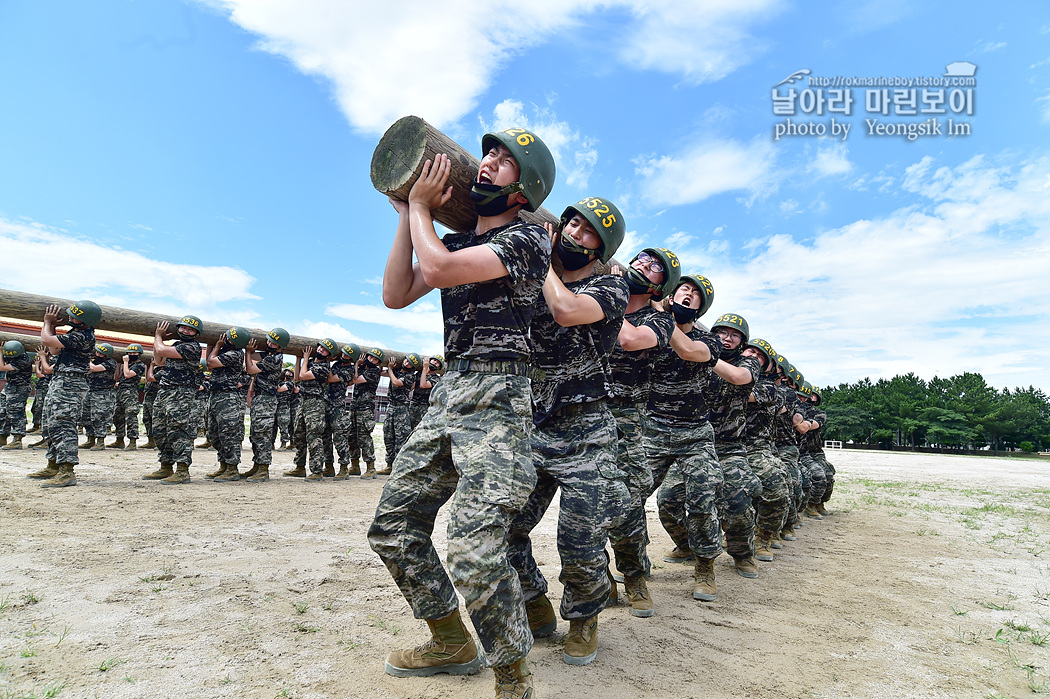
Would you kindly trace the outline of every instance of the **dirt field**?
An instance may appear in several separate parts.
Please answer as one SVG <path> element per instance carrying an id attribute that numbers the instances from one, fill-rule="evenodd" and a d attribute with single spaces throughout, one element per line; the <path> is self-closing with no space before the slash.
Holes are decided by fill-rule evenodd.
<path id="1" fill-rule="evenodd" d="M 196 451 L 191 484 L 170 488 L 138 479 L 154 466 L 155 452 L 83 452 L 77 488 L 43 490 L 23 475 L 43 465 L 42 451 L 0 452 L 0 697 L 194 697 L 446 697 L 491 697 L 492 672 L 468 678 L 394 679 L 383 674 L 383 659 L 390 648 L 419 644 L 426 636 L 364 538 L 384 480 L 311 483 L 281 477 L 265 484 L 212 484 L 201 477 L 214 463 L 214 451 Z M 840 474 L 830 519 L 807 524 L 755 581 L 736 576 L 727 556 L 716 561 L 719 601 L 704 604 L 691 599 L 691 567 L 658 563 L 669 543 L 649 502 L 654 570 L 650 586 L 658 613 L 650 619 L 633 618 L 625 606 L 607 609 L 600 617 L 600 655 L 589 667 L 570 667 L 560 660 L 567 623 L 551 638 L 538 641 L 529 657 L 538 697 L 1021 697 L 1050 690 L 1050 473 L 1046 462 L 836 451 L 829 454 Z M 553 510 L 537 532 L 536 549 L 558 605 L 560 594 Z M 291 453 L 278 452 L 275 472 L 289 466 Z M 437 545 L 443 550 L 444 521 L 438 522 Z"/>

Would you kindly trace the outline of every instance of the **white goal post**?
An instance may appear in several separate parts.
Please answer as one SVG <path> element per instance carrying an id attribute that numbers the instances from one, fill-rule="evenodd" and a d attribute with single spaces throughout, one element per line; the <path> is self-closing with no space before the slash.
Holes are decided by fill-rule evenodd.
<path id="1" fill-rule="evenodd" d="M 824 445 L 825 448 L 839 449 L 843 449 L 842 441 L 838 440 L 825 440 Z"/>

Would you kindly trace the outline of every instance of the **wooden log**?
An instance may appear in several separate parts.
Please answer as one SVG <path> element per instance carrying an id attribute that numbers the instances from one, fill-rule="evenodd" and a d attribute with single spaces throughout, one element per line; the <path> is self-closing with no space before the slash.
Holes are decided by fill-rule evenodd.
<path id="1" fill-rule="evenodd" d="M 12 340 L 16 340 L 22 343 L 26 350 L 36 352 L 41 345 L 39 335 L 30 335 L 0 331 L 0 344 Z M 151 360 L 153 355 L 152 351 L 148 348 L 152 346 L 141 343 L 145 349 L 141 354 L 142 361 L 147 361 Z M 121 345 L 114 345 L 114 357 L 118 359 L 126 353 L 125 347 Z M 58 352 L 52 348 L 52 349 L 53 354 Z"/>

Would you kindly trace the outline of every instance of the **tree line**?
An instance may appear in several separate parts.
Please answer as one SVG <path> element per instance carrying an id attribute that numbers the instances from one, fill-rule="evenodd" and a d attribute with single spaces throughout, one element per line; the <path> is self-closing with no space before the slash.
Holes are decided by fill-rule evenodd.
<path id="1" fill-rule="evenodd" d="M 935 377 L 928 382 L 910 373 L 872 382 L 869 377 L 852 384 L 845 383 L 822 390 L 822 406 L 827 414 L 827 424 L 823 431 L 826 439 L 890 446 L 935 447 L 964 450 L 973 450 L 989 447 L 995 451 L 1014 449 L 1030 452 L 1050 450 L 1050 399 L 1043 391 L 1032 387 L 996 390 L 978 373 L 967 372 L 944 379 Z"/>

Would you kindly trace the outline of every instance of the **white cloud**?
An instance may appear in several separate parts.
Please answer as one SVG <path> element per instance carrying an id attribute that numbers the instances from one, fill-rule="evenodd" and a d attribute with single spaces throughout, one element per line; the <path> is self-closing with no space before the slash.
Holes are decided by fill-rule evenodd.
<path id="1" fill-rule="evenodd" d="M 653 156 L 636 160 L 636 172 L 641 178 L 640 186 L 648 204 L 652 206 L 689 204 L 698 202 L 720 193 L 735 191 L 745 191 L 752 197 L 770 193 L 773 188 L 772 171 L 776 155 L 770 141 L 758 138 L 747 145 L 734 140 L 701 142 L 676 155 Z"/>
<path id="2" fill-rule="evenodd" d="M 817 149 L 817 154 L 807 167 L 807 172 L 814 174 L 819 178 L 824 177 L 846 175 L 854 168 L 848 157 L 848 148 L 845 143 L 821 143 Z"/>
<path id="3" fill-rule="evenodd" d="M 404 309 L 392 309 L 377 305 L 339 304 L 329 305 L 325 310 L 325 314 L 358 322 L 371 323 L 411 331 L 417 333 L 430 333 L 443 334 L 443 318 L 441 309 L 436 303 L 426 300 L 421 300 Z"/>
<path id="4" fill-rule="evenodd" d="M 1049 90 L 1041 97 L 1036 99 L 1036 104 L 1040 113 L 1042 122 L 1050 124 L 1050 90 Z"/>

